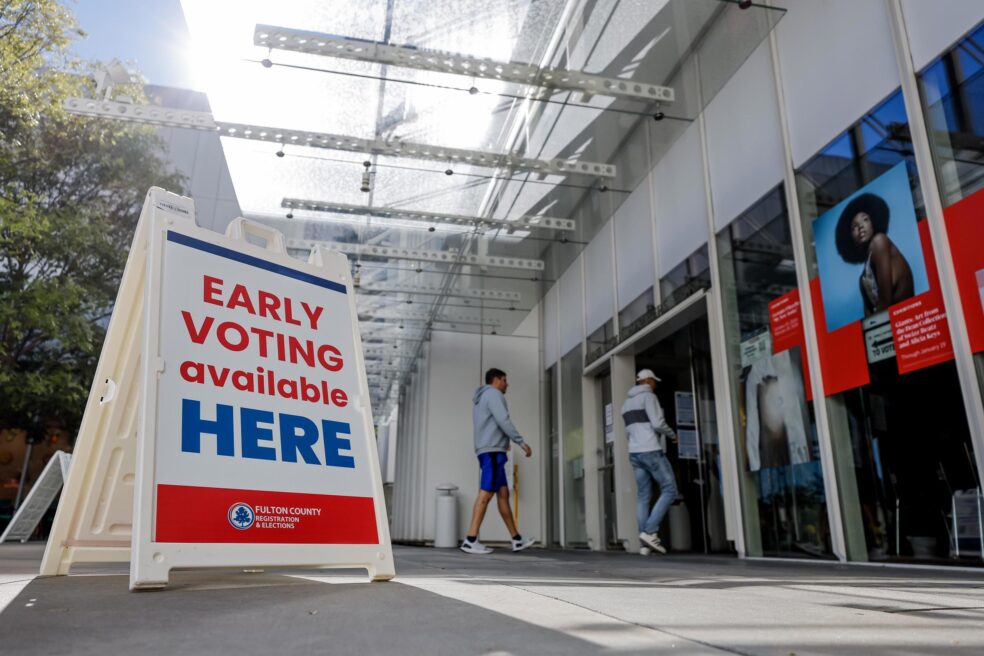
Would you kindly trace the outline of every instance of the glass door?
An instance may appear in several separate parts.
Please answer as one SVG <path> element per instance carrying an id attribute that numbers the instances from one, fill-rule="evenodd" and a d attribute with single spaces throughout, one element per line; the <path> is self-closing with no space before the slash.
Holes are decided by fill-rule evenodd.
<path id="1" fill-rule="evenodd" d="M 610 372 L 606 373 L 597 379 L 597 384 L 601 385 L 601 395 L 602 411 L 601 415 L 603 442 L 599 455 L 599 472 L 602 516 L 605 544 L 607 549 L 622 549 L 622 545 L 617 536 L 617 515 L 615 497 L 614 458 L 614 435 L 617 410 L 613 404 Z"/>

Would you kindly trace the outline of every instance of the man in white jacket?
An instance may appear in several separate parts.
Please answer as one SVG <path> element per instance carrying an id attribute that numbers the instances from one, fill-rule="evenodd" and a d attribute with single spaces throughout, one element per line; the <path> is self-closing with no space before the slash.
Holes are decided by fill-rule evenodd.
<path id="1" fill-rule="evenodd" d="M 665 455 L 662 438 L 668 437 L 676 443 L 677 439 L 674 431 L 666 421 L 660 404 L 654 392 L 659 379 L 650 369 L 643 369 L 637 373 L 637 385 L 631 388 L 621 410 L 627 433 L 629 456 L 637 484 L 637 516 L 644 555 L 647 547 L 660 553 L 666 552 L 657 534 L 660 524 L 677 495 L 677 488 L 672 467 Z M 653 480 L 658 484 L 660 491 L 659 498 L 650 511 Z"/>

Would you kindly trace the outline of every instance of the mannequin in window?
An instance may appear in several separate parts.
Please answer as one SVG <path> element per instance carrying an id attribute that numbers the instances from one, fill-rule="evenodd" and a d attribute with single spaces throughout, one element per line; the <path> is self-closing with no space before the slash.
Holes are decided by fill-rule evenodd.
<path id="1" fill-rule="evenodd" d="M 800 464 L 811 461 L 807 433 L 808 422 L 802 372 L 798 364 L 800 357 L 798 347 L 780 353 L 759 358 L 745 371 L 746 446 L 749 471 L 758 471 L 762 468 L 779 467 L 790 464 Z"/>

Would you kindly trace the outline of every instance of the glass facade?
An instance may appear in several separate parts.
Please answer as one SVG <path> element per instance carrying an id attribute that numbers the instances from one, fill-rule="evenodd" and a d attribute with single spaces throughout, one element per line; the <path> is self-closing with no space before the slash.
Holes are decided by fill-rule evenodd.
<path id="1" fill-rule="evenodd" d="M 827 505 L 812 399 L 807 398 L 808 381 L 804 379 L 805 358 L 792 244 L 784 191 L 783 185 L 774 189 L 717 235 L 721 271 L 725 329 L 728 343 L 728 368 L 738 445 L 739 481 L 745 525 L 746 548 L 749 555 L 824 556 L 832 555 Z M 787 339 L 785 322 L 795 331 L 799 321 L 799 333 Z M 774 327 L 771 320 L 782 311 L 784 319 Z"/>
<path id="2" fill-rule="evenodd" d="M 950 205 L 984 188 L 984 27 L 979 27 L 922 71 L 919 77 L 930 137 L 934 150 L 936 172 L 941 184 L 941 193 L 944 206 Z"/>
<path id="3" fill-rule="evenodd" d="M 682 262 L 660 279 L 661 307 L 665 310 L 673 307 L 700 289 L 710 288 L 710 272 L 708 254 L 708 246 L 704 244 Z"/>
<path id="4" fill-rule="evenodd" d="M 984 197 L 984 26 L 979 26 L 953 48 L 928 66 L 920 75 L 920 87 L 934 159 L 935 169 L 940 186 L 943 204 L 946 208 L 972 196 L 978 199 Z M 977 351 L 974 356 L 980 387 L 984 390 L 984 351 Z M 984 240 L 984 218 L 978 218 L 969 230 L 979 240 Z M 966 308 L 965 313 L 973 313 L 973 308 Z"/>
<path id="5" fill-rule="evenodd" d="M 564 544 L 569 547 L 587 547 L 584 469 L 584 438 L 581 388 L 583 363 L 582 350 L 579 345 L 561 359 L 561 380 L 562 450 L 564 514 Z"/>
<path id="6" fill-rule="evenodd" d="M 939 292 L 939 286 L 902 94 L 897 91 L 849 128 L 801 168 L 796 175 L 816 321 L 848 557 L 857 560 L 935 561 L 955 555 L 952 530 L 958 494 L 976 487 L 977 475 L 963 402 L 951 349 Z"/>
<path id="7" fill-rule="evenodd" d="M 587 363 L 595 360 L 613 347 L 615 343 L 614 321 L 609 319 L 586 338 L 587 346 Z"/>
<path id="8" fill-rule="evenodd" d="M 632 334 L 652 320 L 648 317 L 654 316 L 655 310 L 654 288 L 650 287 L 622 309 L 619 313 L 620 337 L 624 334 Z"/>
<path id="9" fill-rule="evenodd" d="M 699 289 L 710 289 L 708 309 L 720 293 L 720 312 L 708 310 L 710 343 L 724 344 L 725 366 L 689 362 L 695 376 L 719 415 L 726 406 L 734 432 L 721 430 L 721 438 L 735 440 L 736 476 L 713 475 L 723 464 L 716 449 L 717 422 L 701 428 L 707 472 L 677 471 L 682 487 L 699 498 L 699 488 L 686 488 L 691 479 L 718 485 L 707 498 L 737 509 L 743 553 L 749 556 L 800 557 L 893 563 L 982 564 L 980 475 L 951 338 L 955 329 L 969 332 L 981 391 L 984 387 L 984 26 L 977 26 L 917 74 L 934 159 L 932 171 L 918 166 L 902 89 L 893 90 L 872 108 L 856 107 L 854 123 L 829 126 L 842 132 L 787 174 L 793 185 L 777 184 L 729 223 L 716 216 L 715 249 L 704 244 L 619 311 L 617 339 L 609 322 L 586 336 L 585 347 L 592 370 L 610 370 L 597 359 L 612 354 L 611 371 L 625 372 L 619 357 L 660 354 L 674 334 L 694 320 L 692 309 L 663 316 Z M 584 451 L 585 431 L 608 433 L 610 426 L 582 426 L 581 347 L 561 358 L 551 371 L 559 378 L 559 505 L 566 546 L 582 546 L 595 539 L 584 518 L 592 512 L 585 490 Z M 625 518 L 615 518 L 614 499 L 628 490 L 614 478 L 615 449 L 605 448 L 600 489 L 600 544 L 627 545 Z M 950 252 L 934 249 L 921 181 L 928 174 L 939 180 Z M 967 325 L 949 326 L 941 294 L 939 252 L 952 257 Z M 719 534 L 705 527 L 704 550 L 728 551 Z M 694 526 L 724 511 L 702 502 Z M 661 206 L 655 202 L 648 217 L 659 228 Z M 715 194 L 715 166 L 709 165 L 712 198 Z M 622 395 L 625 382 L 611 379 L 612 388 Z M 705 155 L 713 160 L 716 150 L 705 142 Z M 801 129 L 802 122 L 790 121 L 790 131 Z M 812 363 L 806 344 L 816 344 Z M 793 151 L 793 138 L 786 134 L 786 147 Z"/>

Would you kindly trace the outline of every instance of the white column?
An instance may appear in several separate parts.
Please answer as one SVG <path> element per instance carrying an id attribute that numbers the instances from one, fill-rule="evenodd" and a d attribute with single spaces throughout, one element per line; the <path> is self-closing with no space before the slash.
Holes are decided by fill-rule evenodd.
<path id="1" fill-rule="evenodd" d="M 793 167 L 789 127 L 776 34 L 772 29 L 769 36 L 778 103 L 784 155 L 784 187 L 793 248 L 811 384 L 813 390 L 814 404 L 827 502 L 827 510 L 831 534 L 833 552 L 842 561 L 847 560 L 847 551 L 840 499 L 840 489 L 837 482 L 828 411 L 824 393 L 814 315 L 809 286 L 809 274 L 806 263 L 806 247 L 796 189 L 796 182 Z"/>
<path id="2" fill-rule="evenodd" d="M 613 448 L 616 518 L 617 537 L 622 541 L 627 552 L 637 552 L 640 545 L 638 537 L 639 531 L 636 516 L 636 485 L 629 459 L 626 430 L 621 417 L 617 416 L 614 422 L 615 434 Z M 627 397 L 629 389 L 633 386 L 635 378 L 635 364 L 634 357 L 630 355 L 614 355 L 611 360 L 611 375 L 614 412 L 618 414 L 622 404 Z"/>
<path id="3" fill-rule="evenodd" d="M 702 111 L 698 117 L 703 182 L 707 209 L 708 253 L 711 283 L 711 288 L 706 296 L 715 401 L 716 422 L 718 427 L 722 482 L 724 501 L 727 538 L 734 542 L 739 557 L 746 557 L 746 551 L 738 468 L 736 435 L 730 388 L 730 374 L 727 361 L 727 339 L 724 325 L 723 290 L 715 227 L 715 216 L 708 159 L 705 115 Z M 700 87 L 700 67 L 698 62 L 698 87 Z"/>
<path id="4" fill-rule="evenodd" d="M 592 376 L 583 376 L 581 387 L 581 396 L 583 428 L 585 513 L 586 529 L 589 548 L 596 551 L 602 551 L 606 548 L 604 532 L 602 494 L 603 486 L 601 482 L 602 473 L 599 468 L 603 461 L 603 444 L 601 410 L 602 399 L 601 388 L 601 380 Z"/>

